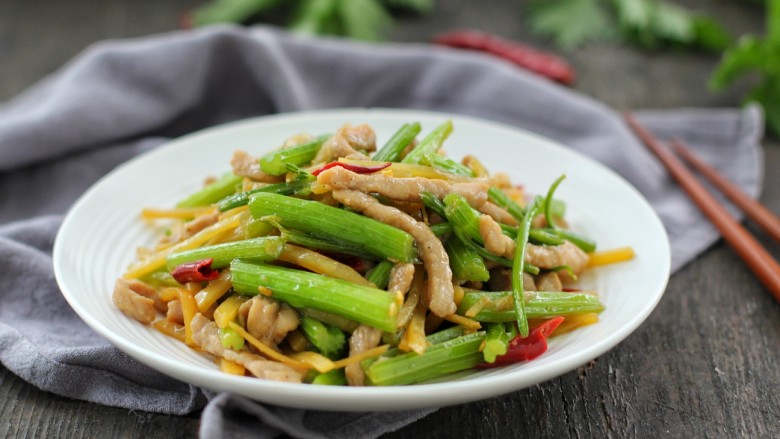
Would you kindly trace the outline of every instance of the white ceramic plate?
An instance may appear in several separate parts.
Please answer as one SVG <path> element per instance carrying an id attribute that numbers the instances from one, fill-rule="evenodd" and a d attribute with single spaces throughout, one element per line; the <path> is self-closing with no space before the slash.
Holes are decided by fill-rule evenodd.
<path id="1" fill-rule="evenodd" d="M 606 352 L 625 338 L 647 318 L 663 294 L 669 275 L 670 253 L 667 236 L 658 217 L 639 193 L 618 175 L 596 162 L 540 136 L 508 126 L 462 116 L 408 110 L 354 109 L 285 114 L 245 120 L 191 134 L 125 163 L 99 181 L 78 200 L 64 220 L 55 243 L 53 255 L 56 278 L 68 302 L 87 324 L 133 358 L 177 379 L 214 390 L 231 391 L 259 401 L 294 407 L 330 410 L 395 410 L 456 404 L 495 396 L 536 384 L 572 370 Z M 606 306 L 599 323 L 551 340 L 548 352 L 533 361 L 502 368 L 463 374 L 443 382 L 390 388 L 354 388 L 282 383 L 222 374 L 210 360 L 170 338 L 123 315 L 111 302 L 112 284 L 134 257 L 134 248 L 155 242 L 155 230 L 139 218 L 140 209 L 147 206 L 168 207 L 200 187 L 204 176 L 224 173 L 234 149 L 243 149 L 257 155 L 281 143 L 287 136 L 303 131 L 315 134 L 333 131 L 344 123 L 368 123 L 376 129 L 380 145 L 404 122 L 419 121 L 425 133 L 450 117 L 456 128 L 444 146 L 449 156 L 458 159 L 468 153 L 476 154 L 490 170 L 505 172 L 532 193 L 542 193 L 562 172 L 568 176 L 555 195 L 568 202 L 567 218 L 573 229 L 596 239 L 600 249 L 631 245 L 638 256 L 630 262 L 593 269 L 579 281 L 583 288 L 597 290 Z"/>

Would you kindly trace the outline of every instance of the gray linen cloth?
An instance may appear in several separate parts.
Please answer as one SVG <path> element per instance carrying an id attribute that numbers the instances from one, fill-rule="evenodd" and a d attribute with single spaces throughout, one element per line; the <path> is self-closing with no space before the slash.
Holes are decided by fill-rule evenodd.
<path id="1" fill-rule="evenodd" d="M 375 437 L 413 422 L 433 410 L 392 413 L 327 413 L 262 405 L 234 395 L 215 395 L 165 376 L 126 356 L 84 325 L 63 299 L 53 277 L 51 247 L 64 212 L 87 187 L 120 163 L 177 136 L 220 123 L 257 115 L 336 107 L 402 107 L 466 114 L 508 123 L 548 136 L 604 163 L 632 182 L 650 201 L 663 220 L 670 236 L 675 270 L 712 244 L 718 235 L 673 183 L 656 160 L 633 138 L 615 111 L 592 99 L 485 55 L 419 45 L 367 45 L 331 39 L 305 39 L 270 28 L 221 27 L 125 41 L 96 43 L 62 69 L 0 108 L 0 288 L 0 360 L 7 368 L 39 388 L 61 395 L 113 406 L 171 414 L 187 414 L 203 409 L 201 434 L 206 437 L 276 436 L 283 433 L 298 437 L 323 438 Z M 761 135 L 762 115 L 756 107 L 743 110 L 683 110 L 640 113 L 640 119 L 662 137 L 680 137 L 752 196 L 758 195 L 762 177 Z"/>

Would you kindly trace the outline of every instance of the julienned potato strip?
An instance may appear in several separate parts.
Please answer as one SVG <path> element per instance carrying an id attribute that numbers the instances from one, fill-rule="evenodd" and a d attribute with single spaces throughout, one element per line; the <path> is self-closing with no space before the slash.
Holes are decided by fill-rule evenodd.
<path id="1" fill-rule="evenodd" d="M 417 141 L 423 127 L 417 122 L 406 123 L 377 151 L 374 129 L 366 125 L 344 125 L 331 135 L 295 135 L 274 151 L 256 159 L 239 150 L 231 163 L 233 170 L 169 209 L 144 209 L 144 220 L 169 222 L 170 227 L 153 249 L 138 250 L 143 257 L 131 264 L 115 285 L 114 302 L 126 315 L 157 315 L 152 327 L 214 357 L 222 371 L 265 379 L 326 385 L 407 385 L 441 378 L 456 371 L 535 358 L 546 350 L 545 338 L 595 323 L 604 307 L 595 292 L 576 290 L 576 278 L 588 267 L 624 261 L 634 256 L 631 248 L 597 253 L 595 241 L 569 230 L 565 218 L 566 204 L 553 196 L 562 176 L 546 192 L 527 203 L 527 196 L 502 173 L 493 174 L 473 155 L 458 163 L 442 154 L 442 146 L 455 127 L 448 120 Z"/>

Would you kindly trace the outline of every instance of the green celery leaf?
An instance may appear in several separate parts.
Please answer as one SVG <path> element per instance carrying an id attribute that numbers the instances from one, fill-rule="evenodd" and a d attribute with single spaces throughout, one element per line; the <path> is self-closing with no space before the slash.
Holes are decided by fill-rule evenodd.
<path id="1" fill-rule="evenodd" d="M 200 26 L 217 23 L 240 23 L 246 21 L 253 15 L 267 11 L 277 6 L 281 0 L 215 0 L 198 8 L 193 12 L 192 21 L 195 26 Z"/>
<path id="2" fill-rule="evenodd" d="M 609 36 L 609 30 L 614 27 L 612 19 L 602 6 L 600 0 L 543 0 L 533 5 L 531 25 L 532 29 L 537 34 L 550 37 L 561 47 L 569 49 L 577 47 L 590 40 L 604 38 Z"/>

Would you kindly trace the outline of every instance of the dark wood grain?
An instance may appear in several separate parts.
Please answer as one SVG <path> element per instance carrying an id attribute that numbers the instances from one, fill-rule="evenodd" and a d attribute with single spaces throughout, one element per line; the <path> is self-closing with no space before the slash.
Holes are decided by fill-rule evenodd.
<path id="1" fill-rule="evenodd" d="M 780 437 L 780 309 L 730 249 L 720 242 L 672 277 L 663 300 L 643 325 L 615 349 L 575 371 L 536 386 L 493 399 L 443 409 L 386 437 L 400 438 L 619 437 Z M 136 36 L 175 29 L 180 12 L 199 1 L 175 0 L 71 0 L 65 3 L 53 0 L 5 0 L 0 3 L 0 100 L 6 100 L 62 65 L 87 45 L 100 39 Z M 705 53 L 643 52 L 609 43 L 602 43 L 564 54 L 578 70 L 577 89 L 618 108 L 736 106 L 747 82 L 724 94 L 708 93 L 705 80 L 718 58 Z M 199 419 L 128 411 L 69 399 L 38 390 L 0 366 L 0 437 L 193 437 L 196 433 Z M 404 18 L 392 33 L 393 41 L 427 41 L 436 33 L 459 27 L 475 27 L 552 48 L 531 35 L 522 17 L 521 0 L 492 0 L 488 2 L 439 0 L 434 16 Z M 763 10 L 750 2 L 731 0 L 688 0 L 681 3 L 708 11 L 736 34 L 763 28 Z M 766 179 L 761 200 L 774 212 L 780 212 L 780 144 L 766 141 Z M 768 241 L 761 231 L 747 224 L 776 258 L 780 258 L 780 245 Z"/>

